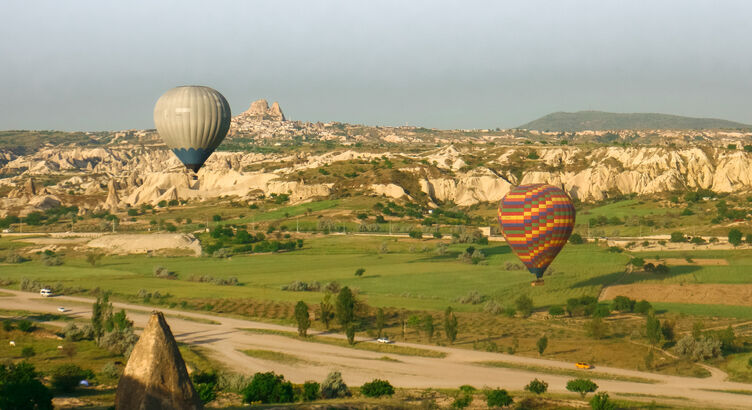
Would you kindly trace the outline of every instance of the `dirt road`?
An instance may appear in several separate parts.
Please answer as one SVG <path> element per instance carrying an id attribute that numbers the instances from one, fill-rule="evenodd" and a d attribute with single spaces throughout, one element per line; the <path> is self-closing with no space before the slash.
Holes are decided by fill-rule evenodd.
<path id="1" fill-rule="evenodd" d="M 297 383 L 309 380 L 322 380 L 331 370 L 341 370 L 347 384 L 359 385 L 375 378 L 388 379 L 394 386 L 424 388 L 455 388 L 464 384 L 521 390 L 533 378 L 542 379 L 549 383 L 549 391 L 565 392 L 566 382 L 574 377 L 532 371 L 482 366 L 476 362 L 493 361 L 573 370 L 573 363 L 445 347 L 400 343 L 404 345 L 445 352 L 446 358 L 431 358 L 379 353 L 299 340 L 282 336 L 251 333 L 243 330 L 249 328 L 295 331 L 290 327 L 260 322 L 166 309 L 162 309 L 177 340 L 209 349 L 213 357 L 234 371 L 250 374 L 255 372 L 272 370 Z M 703 379 L 671 376 L 599 366 L 595 371 L 623 377 L 636 377 L 653 380 L 653 384 L 600 379 L 594 378 L 600 389 L 616 397 L 621 393 L 629 395 L 629 399 L 651 401 L 656 397 L 666 397 L 661 400 L 683 406 L 714 408 L 750 408 L 750 396 L 710 391 L 715 390 L 752 390 L 752 384 L 735 383 L 722 380 L 722 373 L 715 373 L 714 377 Z M 91 304 L 93 300 L 88 298 L 68 297 L 43 298 L 35 294 L 2 289 L 13 296 L 0 297 L 0 308 L 56 313 L 58 305 L 70 309 L 64 314 L 77 318 L 87 318 L 91 315 L 90 307 L 81 303 Z M 252 358 L 238 351 L 244 349 L 259 349 L 276 351 L 293 355 L 303 360 L 293 365 Z M 137 327 L 144 327 L 151 307 L 119 303 L 113 303 L 116 308 L 125 308 Z M 197 319 L 212 320 L 220 324 L 210 324 L 176 318 L 175 315 Z"/>

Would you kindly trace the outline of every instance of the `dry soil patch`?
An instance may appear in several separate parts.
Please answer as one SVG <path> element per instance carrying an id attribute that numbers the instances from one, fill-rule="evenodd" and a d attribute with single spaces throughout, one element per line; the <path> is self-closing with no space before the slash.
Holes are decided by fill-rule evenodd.
<path id="1" fill-rule="evenodd" d="M 692 258 L 690 262 L 689 260 L 682 258 L 667 258 L 663 259 L 645 259 L 645 263 L 649 263 L 658 264 L 662 263 L 668 266 L 725 266 L 729 264 L 727 260 L 723 259 L 696 259 Z"/>
<path id="2" fill-rule="evenodd" d="M 604 288 L 599 299 L 604 300 L 611 300 L 618 296 L 625 296 L 639 300 L 645 299 L 651 302 L 663 302 L 697 304 L 714 304 L 744 306 L 752 306 L 752 284 L 645 284 L 632 284 L 628 285 L 617 285 Z"/>

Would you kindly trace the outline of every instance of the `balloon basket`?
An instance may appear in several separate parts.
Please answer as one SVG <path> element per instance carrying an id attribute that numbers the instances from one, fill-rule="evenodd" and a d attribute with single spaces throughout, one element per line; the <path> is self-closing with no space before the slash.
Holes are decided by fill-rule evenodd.
<path id="1" fill-rule="evenodd" d="M 539 280 L 532 281 L 531 284 L 532 287 L 541 286 L 545 285 L 544 284 L 544 280 L 542 279 L 537 279 Z"/>

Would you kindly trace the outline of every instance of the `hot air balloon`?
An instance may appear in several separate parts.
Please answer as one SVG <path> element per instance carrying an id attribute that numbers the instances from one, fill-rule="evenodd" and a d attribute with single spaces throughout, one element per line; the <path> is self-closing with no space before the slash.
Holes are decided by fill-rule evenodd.
<path id="1" fill-rule="evenodd" d="M 527 268 L 537 279 L 532 285 L 543 284 L 541 278 L 544 272 L 566 243 L 572 232 L 575 221 L 575 209 L 569 196 L 560 188 L 544 184 L 534 184 L 515 187 L 501 200 L 498 210 L 498 217 L 502 233 L 512 249 Z"/>
<path id="2" fill-rule="evenodd" d="M 172 89 L 163 94 L 158 100 L 154 109 L 154 123 L 159 134 L 165 143 L 188 169 L 197 172 L 212 153 L 222 141 L 229 130 L 231 115 L 229 104 L 221 94 L 212 88 L 201 86 L 180 86 Z"/>

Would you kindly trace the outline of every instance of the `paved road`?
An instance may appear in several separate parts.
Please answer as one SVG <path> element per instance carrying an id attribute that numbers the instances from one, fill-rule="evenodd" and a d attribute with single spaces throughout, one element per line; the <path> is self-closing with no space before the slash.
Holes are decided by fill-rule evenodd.
<path id="1" fill-rule="evenodd" d="M 309 380 L 322 380 L 331 370 L 341 370 L 347 384 L 359 385 L 375 378 L 387 379 L 396 386 L 422 388 L 455 388 L 464 384 L 521 390 L 533 377 L 548 381 L 550 391 L 565 392 L 565 383 L 573 377 L 523 370 L 487 367 L 474 364 L 483 361 L 495 361 L 569 369 L 573 368 L 573 363 L 453 348 L 403 343 L 399 344 L 444 352 L 448 355 L 441 359 L 372 352 L 319 343 L 307 342 L 283 336 L 250 333 L 243 330 L 249 328 L 294 331 L 291 327 L 259 322 L 167 309 L 163 309 L 173 333 L 178 341 L 208 348 L 213 357 L 234 371 L 249 374 L 259 371 L 274 371 L 297 383 Z M 747 395 L 713 392 L 708 390 L 752 390 L 752 385 L 725 381 L 719 376 L 704 379 L 658 375 L 651 373 L 598 366 L 596 372 L 655 380 L 654 384 L 595 379 L 601 390 L 616 395 L 624 393 L 634 400 L 653 400 L 654 396 L 664 396 L 664 401 L 685 406 L 728 408 L 752 408 L 752 399 Z M 56 313 L 58 305 L 71 309 L 64 314 L 77 318 L 90 318 L 93 299 L 78 297 L 43 298 L 36 294 L 2 289 L 13 296 L 0 297 L 0 308 Z M 243 349 L 272 350 L 297 356 L 303 361 L 293 364 L 285 364 L 253 358 L 238 351 Z M 146 324 L 151 307 L 120 303 L 112 303 L 117 309 L 124 308 L 137 327 L 142 327 Z M 198 319 L 213 320 L 221 324 L 210 324 L 177 318 L 176 315 Z M 395 360 L 383 360 L 385 356 Z"/>

